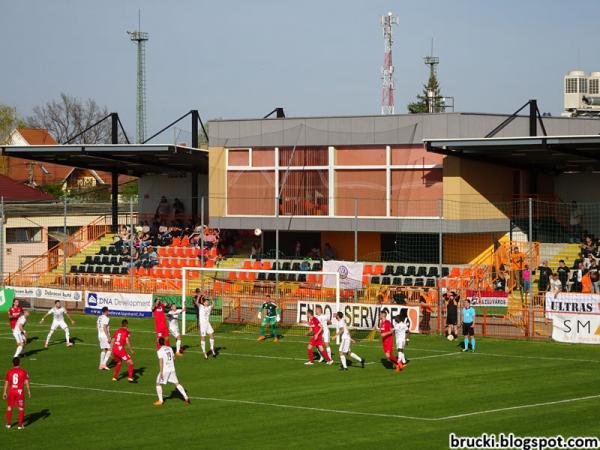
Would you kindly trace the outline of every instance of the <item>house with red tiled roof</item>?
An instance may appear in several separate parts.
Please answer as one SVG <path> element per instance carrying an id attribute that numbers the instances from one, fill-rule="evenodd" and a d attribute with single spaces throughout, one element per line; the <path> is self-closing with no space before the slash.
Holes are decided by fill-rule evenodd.
<path id="1" fill-rule="evenodd" d="M 56 201 L 55 197 L 48 193 L 43 192 L 38 189 L 20 183 L 4 175 L 0 175 L 0 196 L 4 202 L 28 202 L 51 201 Z"/>
<path id="2" fill-rule="evenodd" d="M 0 167 L 0 173 L 20 182 L 33 186 L 40 186 L 48 184 L 60 184 L 67 189 L 92 189 L 99 187 L 110 188 L 111 174 L 103 172 L 49 163 L 42 163 L 25 159 L 10 157 L 3 157 Z M 17 128 L 10 134 L 9 145 L 57 145 L 57 142 L 47 129 L 27 128 Z M 119 184 L 125 183 L 134 179 L 133 177 L 119 176 Z"/>

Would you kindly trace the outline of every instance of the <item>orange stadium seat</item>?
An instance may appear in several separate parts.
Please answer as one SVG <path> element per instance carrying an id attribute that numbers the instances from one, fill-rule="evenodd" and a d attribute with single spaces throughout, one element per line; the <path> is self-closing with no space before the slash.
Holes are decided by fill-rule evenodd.
<path id="1" fill-rule="evenodd" d="M 471 277 L 473 276 L 473 272 L 470 267 L 469 269 L 468 267 L 466 268 L 464 268 L 462 274 L 463 277 Z"/>
<path id="2" fill-rule="evenodd" d="M 373 267 L 369 264 L 365 264 L 363 268 L 363 275 L 369 275 L 373 273 Z"/>
<path id="3" fill-rule="evenodd" d="M 209 261 L 205 261 L 205 267 L 207 268 L 211 268 L 215 267 L 215 263 L 214 260 L 207 260 Z"/>
<path id="4" fill-rule="evenodd" d="M 245 272 L 239 272 L 238 275 L 238 279 L 240 280 L 244 280 L 244 281 L 248 279 L 247 275 L 249 275 Z"/>
<path id="5" fill-rule="evenodd" d="M 160 257 L 164 257 L 168 256 L 168 252 L 166 247 L 158 247 L 158 252 L 157 252 Z"/>
<path id="6" fill-rule="evenodd" d="M 186 247 L 190 244 L 189 238 L 186 234 L 181 240 L 181 246 Z"/>
<path id="7" fill-rule="evenodd" d="M 461 269 L 458 267 L 453 267 L 449 275 L 450 278 L 455 278 L 460 277 L 461 273 Z"/>
<path id="8" fill-rule="evenodd" d="M 251 269 L 251 261 L 249 260 L 244 260 L 242 267 L 242 268 L 248 270 L 246 269 Z"/>
<path id="9" fill-rule="evenodd" d="M 168 247 L 167 250 L 167 256 L 174 257 L 175 255 L 175 248 L 173 247 Z"/>
<path id="10" fill-rule="evenodd" d="M 367 286 L 369 283 L 370 277 L 367 275 L 363 275 L 362 280 L 362 284 L 363 286 Z"/>
<path id="11" fill-rule="evenodd" d="M 373 274 L 375 275 L 379 275 L 383 274 L 384 270 L 383 265 L 377 264 L 379 265 L 375 265 L 373 269 Z"/>
<path id="12" fill-rule="evenodd" d="M 313 284 L 317 282 L 317 278 L 315 274 L 308 274 L 307 278 L 307 282 Z"/>
<path id="13" fill-rule="evenodd" d="M 185 250 L 184 255 L 189 258 L 191 258 L 195 257 L 195 249 L 192 247 L 186 247 Z"/>
<path id="14" fill-rule="evenodd" d="M 182 247 L 176 247 L 175 250 L 175 256 L 180 257 L 184 257 L 185 255 L 185 249 Z"/>
<path id="15" fill-rule="evenodd" d="M 257 276 L 258 275 L 254 272 L 249 272 L 251 273 L 247 273 L 247 277 L 249 281 L 255 281 Z"/>
<path id="16" fill-rule="evenodd" d="M 231 280 L 236 280 L 237 278 L 237 272 L 229 272 L 228 279 Z"/>
<path id="17" fill-rule="evenodd" d="M 179 247 L 181 244 L 181 239 L 180 237 L 177 237 L 173 238 L 171 246 L 175 247 Z"/>
<path id="18" fill-rule="evenodd" d="M 261 265 L 261 269 L 266 270 L 271 270 L 272 264 L 271 266 L 271 262 L 267 261 L 263 261 Z"/>
<path id="19" fill-rule="evenodd" d="M 254 260 L 252 264 L 252 269 L 256 270 L 260 270 L 261 268 L 261 262 L 257 260 Z"/>

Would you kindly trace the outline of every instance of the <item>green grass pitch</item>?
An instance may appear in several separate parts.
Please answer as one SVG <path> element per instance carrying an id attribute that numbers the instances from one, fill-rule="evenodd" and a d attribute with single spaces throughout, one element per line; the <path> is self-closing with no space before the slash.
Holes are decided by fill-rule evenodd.
<path id="1" fill-rule="evenodd" d="M 76 340 L 75 347 L 65 348 L 61 329 L 56 331 L 53 344 L 46 351 L 42 346 L 50 323 L 37 324 L 41 314 L 31 314 L 28 325 L 29 338 L 34 338 L 21 365 L 30 373 L 33 397 L 25 403 L 29 423 L 24 430 L 1 430 L 0 447 L 8 449 L 61 448 L 97 449 L 116 448 L 213 448 L 217 449 L 262 448 L 377 448 L 437 449 L 448 448 L 448 433 L 469 434 L 512 432 L 519 435 L 598 435 L 598 409 L 600 405 L 600 360 L 597 347 L 511 340 L 479 339 L 476 353 L 461 353 L 456 343 L 437 336 L 413 336 L 407 350 L 409 365 L 401 374 L 383 367 L 380 342 L 363 341 L 355 344 L 354 351 L 368 360 L 364 370 L 355 364 L 348 372 L 339 372 L 338 365 L 305 367 L 307 337 L 291 336 L 276 344 L 270 340 L 258 343 L 255 335 L 217 330 L 216 343 L 221 355 L 205 361 L 200 353 L 198 336 L 185 335 L 186 354 L 176 360 L 177 375 L 193 400 L 188 407 L 175 394 L 161 407 L 154 407 L 157 366 L 152 320 L 130 320 L 135 366 L 140 376 L 137 384 L 111 381 L 111 372 L 97 371 L 99 353 L 94 317 L 74 316 L 77 322 L 70 331 Z M 8 371 L 15 345 L 6 320 L 0 326 L 1 373 Z M 120 318 L 111 318 L 111 331 L 115 331 Z M 168 385 L 164 391 L 167 397 L 174 388 Z"/>

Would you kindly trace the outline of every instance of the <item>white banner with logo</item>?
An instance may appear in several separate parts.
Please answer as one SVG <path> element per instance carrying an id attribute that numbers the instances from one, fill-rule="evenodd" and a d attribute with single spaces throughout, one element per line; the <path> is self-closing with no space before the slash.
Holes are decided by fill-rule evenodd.
<path id="1" fill-rule="evenodd" d="M 153 294 L 140 294 L 107 292 L 99 292 L 85 291 L 85 304 L 84 313 L 99 315 L 103 307 L 108 307 L 111 316 L 140 317 L 152 317 Z"/>
<path id="2" fill-rule="evenodd" d="M 467 290 L 466 295 L 466 299 L 470 300 L 472 307 L 500 307 L 504 308 L 508 307 L 508 293 L 501 291 L 481 291 Z"/>
<path id="3" fill-rule="evenodd" d="M 600 294 L 566 293 L 560 293 L 557 295 L 550 293 L 546 293 L 545 302 L 546 318 L 552 319 L 555 313 L 600 313 Z"/>
<path id="4" fill-rule="evenodd" d="M 346 322 L 351 329 L 370 330 L 379 326 L 379 315 L 382 308 L 387 309 L 388 313 L 387 317 L 390 321 L 404 309 L 407 310 L 407 315 L 410 322 L 410 332 L 415 333 L 419 333 L 419 325 L 420 311 L 418 306 L 410 306 L 390 304 L 381 305 L 377 304 L 345 303 L 340 303 L 340 309 L 344 314 Z M 299 301 L 297 304 L 297 315 L 296 319 L 298 323 L 306 322 L 307 318 L 307 310 L 312 308 L 313 312 L 318 304 L 323 308 L 324 313 L 334 325 L 336 321 L 333 315 L 337 312 L 335 303 L 327 302 L 309 302 Z"/>
<path id="5" fill-rule="evenodd" d="M 44 287 L 30 287 L 8 286 L 7 287 L 14 290 L 15 294 L 15 298 L 26 299 L 38 299 L 66 301 L 71 302 L 80 302 L 83 298 L 82 291 L 57 289 Z"/>
<path id="6" fill-rule="evenodd" d="M 362 287 L 362 280 L 364 264 L 360 262 L 352 262 L 344 261 L 331 260 L 323 262 L 323 272 L 338 272 L 340 276 L 340 289 L 358 289 Z M 323 287 L 330 288 L 336 288 L 336 277 L 333 275 L 324 275 L 323 280 Z"/>
<path id="7" fill-rule="evenodd" d="M 552 339 L 559 342 L 570 343 L 593 344 L 600 344 L 600 314 L 584 314 L 562 313 L 554 313 L 552 321 L 553 324 Z"/>

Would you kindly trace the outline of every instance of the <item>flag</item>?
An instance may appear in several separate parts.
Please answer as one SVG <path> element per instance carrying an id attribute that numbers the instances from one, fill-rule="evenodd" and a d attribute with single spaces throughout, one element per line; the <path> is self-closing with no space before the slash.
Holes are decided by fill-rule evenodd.
<path id="1" fill-rule="evenodd" d="M 331 260 L 323 262 L 323 272 L 335 272 L 339 273 L 340 283 L 340 289 L 358 289 L 362 287 L 362 280 L 364 263 L 358 262 L 350 262 L 344 261 Z M 332 288 L 336 288 L 336 277 L 333 275 L 324 275 L 323 280 L 323 287 Z"/>
<path id="2" fill-rule="evenodd" d="M 9 288 L 5 288 L 1 290 L 0 291 L 0 311 L 8 311 L 8 310 L 12 305 L 15 295 L 14 290 Z"/>

